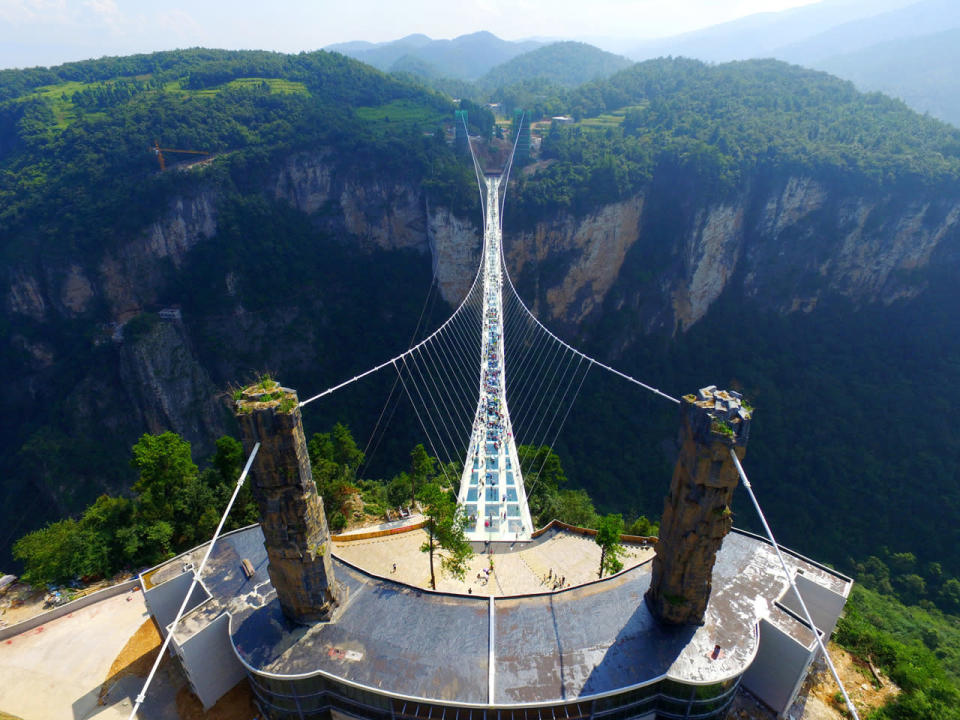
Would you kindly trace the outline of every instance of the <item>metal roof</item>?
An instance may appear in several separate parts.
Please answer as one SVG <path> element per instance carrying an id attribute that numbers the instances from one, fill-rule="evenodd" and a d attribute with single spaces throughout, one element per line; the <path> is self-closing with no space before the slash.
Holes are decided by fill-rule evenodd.
<path id="1" fill-rule="evenodd" d="M 666 677 L 693 684 L 715 683 L 742 674 L 756 654 L 758 619 L 781 614 L 775 603 L 788 587 L 772 548 L 762 539 L 736 531 L 726 537 L 713 573 L 713 590 L 702 627 L 664 627 L 653 618 L 642 598 L 650 583 L 650 562 L 612 577 L 558 592 L 493 599 L 493 698 L 489 697 L 491 627 L 488 597 L 430 592 L 372 575 L 335 558 L 335 578 L 347 588 L 347 599 L 334 622 L 300 626 L 284 617 L 266 573 L 267 560 L 259 525 L 223 536 L 211 555 L 202 582 L 212 598 L 186 615 L 175 636 L 181 643 L 225 611 L 231 614 L 230 633 L 239 657 L 255 672 L 279 676 L 323 675 L 397 696 L 460 704 L 499 705 L 559 703 L 611 693 Z M 791 553 L 787 562 L 818 583 L 846 595 L 849 579 Z M 181 571 L 182 557 L 159 569 L 157 574 Z M 800 644 L 809 644 L 809 629 L 794 622 Z M 251 560 L 256 573 L 247 580 L 240 566 L 244 558 Z"/>

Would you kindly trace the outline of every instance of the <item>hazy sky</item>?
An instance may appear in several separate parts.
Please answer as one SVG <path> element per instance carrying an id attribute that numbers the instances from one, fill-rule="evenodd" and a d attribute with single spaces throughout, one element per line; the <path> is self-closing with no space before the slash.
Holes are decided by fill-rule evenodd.
<path id="1" fill-rule="evenodd" d="M 389 41 L 412 33 L 423 33 L 435 38 L 447 38 L 484 29 L 506 39 L 537 37 L 583 38 L 600 36 L 641 39 L 675 34 L 754 13 L 812 4 L 814 0 L 523 0 L 0 0 L 0 68 L 55 64 L 70 60 L 192 46 L 269 49 L 287 52 L 317 49 L 329 44 L 351 40 Z"/>

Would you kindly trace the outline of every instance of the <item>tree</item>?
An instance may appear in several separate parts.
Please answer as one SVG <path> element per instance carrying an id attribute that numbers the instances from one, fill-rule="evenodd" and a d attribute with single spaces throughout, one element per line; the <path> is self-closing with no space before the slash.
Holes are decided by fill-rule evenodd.
<path id="1" fill-rule="evenodd" d="M 124 565 L 134 560 L 134 555 L 128 552 L 128 545 L 125 530 L 133 524 L 134 505 L 129 499 L 102 495 L 86 509 L 80 521 L 81 532 L 85 543 L 86 574 L 109 575 Z"/>
<path id="2" fill-rule="evenodd" d="M 60 582 L 70 579 L 78 574 L 80 557 L 83 547 L 83 540 L 79 523 L 72 519 L 68 518 L 27 534 L 13 544 L 13 557 L 23 562 L 25 567 L 22 579 L 34 585 L 38 585 L 48 582 Z"/>
<path id="3" fill-rule="evenodd" d="M 386 494 L 388 502 L 394 508 L 399 507 L 405 503 L 411 496 L 411 483 L 409 475 L 405 472 L 401 472 L 390 480 L 386 488 Z"/>
<path id="4" fill-rule="evenodd" d="M 939 602 L 948 612 L 955 613 L 960 613 L 960 581 L 956 578 L 949 578 L 943 585 L 939 594 Z"/>
<path id="5" fill-rule="evenodd" d="M 333 515 L 342 511 L 344 502 L 349 495 L 356 491 L 354 483 L 357 471 L 364 460 L 364 453 L 359 450 L 348 427 L 341 423 L 336 423 L 330 433 L 314 433 L 308 444 L 308 450 L 314 482 L 323 501 L 328 520 L 332 521 Z"/>
<path id="6" fill-rule="evenodd" d="M 422 486 L 418 497 L 421 502 L 425 519 L 424 527 L 427 533 L 427 539 L 421 546 L 421 551 L 429 553 L 430 566 L 431 588 L 436 589 L 434 562 L 434 555 L 440 549 L 446 553 L 441 558 L 442 571 L 460 579 L 464 578 L 467 563 L 473 554 L 471 547 L 465 536 L 466 517 L 458 507 L 450 492 L 444 490 L 435 482 L 429 482 Z"/>
<path id="7" fill-rule="evenodd" d="M 567 514 L 562 508 L 568 500 L 575 504 L 583 498 L 560 497 L 560 489 L 567 481 L 559 456 L 547 445 L 538 446 L 518 446 L 522 474 L 528 494 L 528 502 L 533 520 L 536 524 L 541 526 L 554 519 L 561 519 L 572 524 L 581 524 L 560 516 Z M 588 513 L 571 513 L 577 515 L 577 520 L 582 520 L 592 514 L 592 503 Z"/>
<path id="8" fill-rule="evenodd" d="M 598 518 L 591 499 L 585 490 L 563 490 L 555 495 L 555 502 L 546 508 L 552 517 L 566 523 L 580 527 L 592 528 L 596 526 Z"/>
<path id="9" fill-rule="evenodd" d="M 141 474 L 134 486 L 138 496 L 135 502 L 136 524 L 142 528 L 141 534 L 164 538 L 168 527 L 172 529 L 171 541 L 174 547 L 189 547 L 210 537 L 221 515 L 217 507 L 217 494 L 201 476 L 191 457 L 191 444 L 170 431 L 159 435 L 145 435 L 134 445 L 131 463 Z"/>
<path id="10" fill-rule="evenodd" d="M 601 556 L 598 577 L 602 578 L 605 572 L 613 575 L 623 569 L 623 564 L 620 559 L 625 549 L 620 542 L 624 527 L 622 515 L 618 514 L 609 514 L 599 520 L 595 541 L 601 548 Z"/>
<path id="11" fill-rule="evenodd" d="M 420 443 L 411 450 L 411 467 L 410 471 L 411 489 L 411 505 L 415 504 L 416 499 L 418 494 L 417 489 L 418 485 L 422 486 L 432 478 L 435 471 L 435 459 L 428 455 L 422 443 Z"/>
<path id="12" fill-rule="evenodd" d="M 216 497 L 215 504 L 217 509 L 222 511 L 229 501 L 241 472 L 245 460 L 241 443 L 230 436 L 223 436 L 216 440 L 216 451 L 210 459 L 210 466 L 203 471 L 200 476 L 202 483 L 212 491 Z M 238 493 L 229 517 L 224 529 L 231 530 L 259 522 L 259 508 L 253 496 L 250 483 L 246 481 Z"/>
<path id="13" fill-rule="evenodd" d="M 159 435 L 144 434 L 132 448 L 133 456 L 131 464 L 139 473 L 139 478 L 133 488 L 139 495 L 137 506 L 138 514 L 147 521 L 173 521 L 177 516 L 184 486 L 197 475 L 198 469 L 192 460 L 190 443 L 185 441 L 176 434 L 169 431 Z"/>
<path id="14" fill-rule="evenodd" d="M 627 530 L 626 534 L 647 537 L 657 536 L 659 533 L 659 523 L 652 521 L 642 514 L 631 524 Z"/>

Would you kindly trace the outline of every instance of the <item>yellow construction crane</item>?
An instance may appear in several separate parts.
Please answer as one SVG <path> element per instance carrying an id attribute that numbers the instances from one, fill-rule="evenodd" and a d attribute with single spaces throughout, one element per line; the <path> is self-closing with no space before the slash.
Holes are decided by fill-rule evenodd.
<path id="1" fill-rule="evenodd" d="M 160 148 L 158 141 L 155 140 L 154 147 L 154 151 L 159 163 L 161 171 L 165 170 L 165 162 L 164 153 L 177 153 L 203 155 L 210 156 L 211 152 L 169 148 Z"/>

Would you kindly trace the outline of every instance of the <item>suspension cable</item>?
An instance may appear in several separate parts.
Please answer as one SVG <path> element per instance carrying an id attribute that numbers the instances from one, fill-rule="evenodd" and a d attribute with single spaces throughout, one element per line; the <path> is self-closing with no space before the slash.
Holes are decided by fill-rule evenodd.
<path id="1" fill-rule="evenodd" d="M 473 292 L 481 275 L 482 263 L 474 279 L 470 289 L 458 307 L 444 323 L 426 338 L 398 355 L 354 377 L 304 400 L 298 404 L 301 408 L 314 401 L 337 391 L 394 363 L 398 360 L 401 360 L 442 332 L 447 326 L 460 312 Z"/>
<path id="2" fill-rule="evenodd" d="M 139 708 L 146 698 L 146 693 L 165 654 L 166 650 L 185 611 L 190 598 L 201 576 L 228 515 L 245 480 L 260 447 L 260 443 L 256 442 L 248 458 L 245 466 L 237 482 L 232 495 L 222 516 L 198 569 L 194 572 L 192 580 L 175 618 L 169 628 L 165 639 L 159 651 L 156 659 L 140 692 L 137 696 L 128 720 L 135 720 Z"/>
<path id="3" fill-rule="evenodd" d="M 512 291 L 529 316 L 539 325 L 541 329 L 566 348 L 572 352 L 615 375 L 620 377 L 676 404 L 680 404 L 680 400 L 671 396 L 604 363 L 589 356 L 565 342 L 548 329 L 529 309 L 523 301 L 513 283 L 504 260 L 504 273 Z"/>
<path id="4" fill-rule="evenodd" d="M 446 481 L 449 485 L 450 481 L 444 468 L 444 464 L 437 451 L 431 436 L 427 430 L 418 410 L 417 406 L 412 397 L 403 378 L 401 371 L 394 360 L 392 364 L 399 376 L 403 387 L 408 397 L 429 444 L 434 455 L 437 460 Z"/>
<path id="5" fill-rule="evenodd" d="M 860 720 L 857 712 L 847 693 L 816 626 L 791 573 L 788 568 L 781 550 L 774 537 L 764 514 L 753 491 L 752 486 L 733 448 L 730 448 L 730 453 L 744 486 L 748 493 L 762 523 L 766 533 L 779 559 L 787 580 L 800 604 L 807 622 L 813 633 L 817 643 L 833 676 L 839 687 L 847 707 L 855 720 Z"/>

